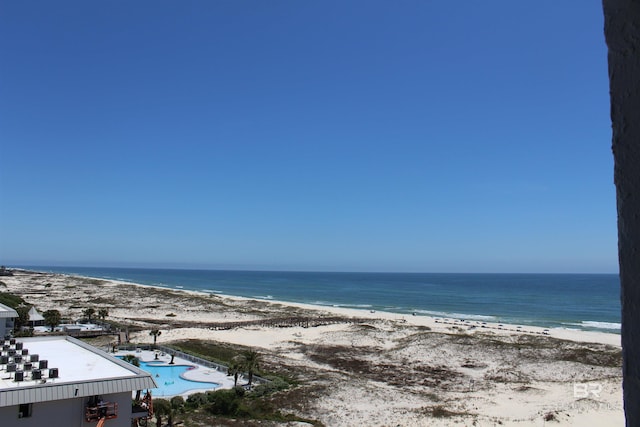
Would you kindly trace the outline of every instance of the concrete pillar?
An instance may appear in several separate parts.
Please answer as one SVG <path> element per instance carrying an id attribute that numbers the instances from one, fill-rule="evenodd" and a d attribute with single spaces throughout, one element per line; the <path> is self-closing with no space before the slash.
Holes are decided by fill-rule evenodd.
<path id="1" fill-rule="evenodd" d="M 608 53 L 612 130 L 612 146 L 614 157 L 614 178 L 616 189 L 618 220 L 618 240 L 622 312 L 623 383 L 626 426 L 640 426 L 640 0 L 603 0 L 605 23 L 605 37 L 608 48 Z"/>

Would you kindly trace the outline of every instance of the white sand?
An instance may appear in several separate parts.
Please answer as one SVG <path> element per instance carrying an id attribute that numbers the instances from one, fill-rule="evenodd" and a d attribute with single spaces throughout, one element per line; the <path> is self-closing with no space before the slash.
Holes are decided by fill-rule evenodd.
<path id="1" fill-rule="evenodd" d="M 109 319 L 145 328 L 130 335 L 133 342 L 153 342 L 148 330 L 157 327 L 161 328 L 160 343 L 189 339 L 214 340 L 252 347 L 261 353 L 265 365 L 286 368 L 304 378 L 300 389 L 306 400 L 304 404 L 292 404 L 288 411 L 307 418 L 318 419 L 328 426 L 446 426 L 450 425 L 505 426 L 567 425 L 576 426 L 623 426 L 620 367 L 599 356 L 614 353 L 620 346 L 620 336 L 616 334 L 493 324 L 342 308 L 267 301 L 141 286 L 111 281 L 88 282 L 81 279 L 49 274 L 20 274 L 2 278 L 9 291 L 21 295 L 40 310 L 58 309 L 66 316 L 79 316 L 84 307 L 109 308 Z M 369 319 L 363 324 L 338 323 L 325 326 L 276 328 L 249 326 L 227 330 L 212 330 L 206 326 L 216 322 L 242 321 L 295 315 L 314 317 L 329 315 Z"/>

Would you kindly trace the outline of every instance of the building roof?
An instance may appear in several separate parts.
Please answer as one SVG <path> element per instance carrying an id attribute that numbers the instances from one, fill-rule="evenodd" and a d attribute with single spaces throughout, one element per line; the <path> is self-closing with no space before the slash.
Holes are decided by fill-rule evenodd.
<path id="1" fill-rule="evenodd" d="M 1 304 L 0 305 L 0 318 L 16 318 L 18 317 L 18 313 L 13 309 L 5 305 Z"/>
<path id="2" fill-rule="evenodd" d="M 29 319 L 29 321 L 34 322 L 44 321 L 44 317 L 40 314 L 34 306 L 32 306 L 29 311 L 28 313 Z"/>
<path id="3" fill-rule="evenodd" d="M 7 365 L 0 365 L 0 407 L 29 403 L 41 402 L 140 390 L 157 387 L 151 375 L 132 365 L 71 337 L 63 336 L 47 337 L 21 338 L 17 342 L 22 342 L 24 349 L 28 349 L 29 355 L 38 355 L 39 360 L 47 360 L 48 368 L 58 368 L 58 378 L 50 378 L 45 368 L 41 380 L 33 380 L 30 373 L 25 370 L 24 381 L 15 382 L 15 373 L 7 372 Z"/>

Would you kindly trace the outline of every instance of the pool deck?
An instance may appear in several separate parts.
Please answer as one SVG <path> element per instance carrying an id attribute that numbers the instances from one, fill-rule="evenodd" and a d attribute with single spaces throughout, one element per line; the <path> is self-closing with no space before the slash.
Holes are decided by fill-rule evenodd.
<path id="1" fill-rule="evenodd" d="M 196 367 L 187 371 L 181 376 L 187 380 L 216 383 L 220 385 L 214 389 L 231 389 L 234 385 L 233 377 L 227 376 L 226 372 L 203 366 L 176 356 L 174 360 L 173 366 L 179 365 L 192 366 Z M 148 350 L 127 350 L 125 351 L 117 351 L 113 356 L 123 356 L 129 354 L 133 355 L 144 362 L 151 362 L 160 366 L 164 365 L 168 366 L 172 356 L 158 351 L 158 357 L 156 360 L 156 352 Z M 181 394 L 176 394 L 185 398 L 189 395 L 194 393 L 207 391 L 212 389 L 197 389 Z M 166 398 L 174 397 L 171 395 L 163 395 L 158 397 Z"/>

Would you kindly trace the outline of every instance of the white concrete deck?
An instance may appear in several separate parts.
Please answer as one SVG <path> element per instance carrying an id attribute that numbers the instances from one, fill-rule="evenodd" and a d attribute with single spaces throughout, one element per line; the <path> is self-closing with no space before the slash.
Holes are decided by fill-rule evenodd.
<path id="1" fill-rule="evenodd" d="M 234 385 L 233 377 L 227 376 L 226 370 L 218 370 L 200 365 L 175 356 L 173 366 L 194 366 L 195 368 L 187 371 L 182 375 L 184 379 L 194 381 L 209 382 L 219 384 L 215 389 L 231 389 Z M 171 355 L 160 352 L 155 360 L 156 352 L 149 350 L 127 350 L 115 352 L 114 356 L 123 356 L 127 354 L 133 355 L 142 361 L 162 365 L 170 366 Z M 210 390 L 214 388 L 195 389 L 180 395 L 185 398 L 194 393 Z M 172 397 L 169 395 L 164 395 L 161 397 Z M 242 384 L 239 379 L 238 384 Z M 161 383 L 158 388 L 162 388 Z"/>

